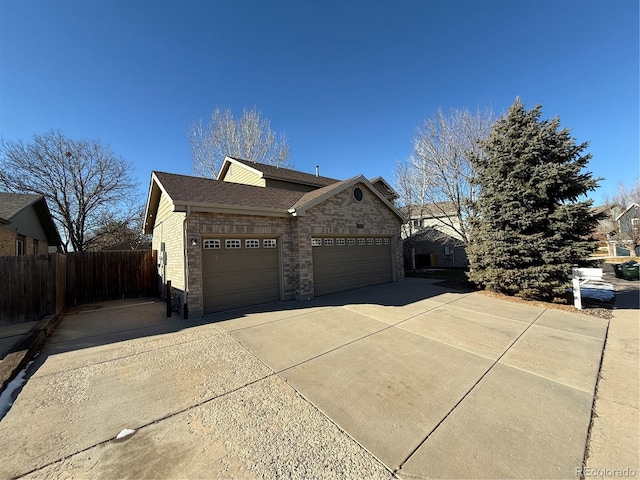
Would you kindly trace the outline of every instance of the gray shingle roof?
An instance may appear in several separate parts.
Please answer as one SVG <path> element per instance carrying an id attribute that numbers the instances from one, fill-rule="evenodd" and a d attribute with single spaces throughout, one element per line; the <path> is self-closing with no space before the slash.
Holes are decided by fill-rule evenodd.
<path id="1" fill-rule="evenodd" d="M 275 188 L 268 188 L 227 182 L 205 178 L 158 172 L 153 172 L 175 204 L 196 204 L 227 205 L 231 207 L 244 207 L 260 209 L 269 208 L 285 212 L 303 196 L 305 192 L 298 192 Z"/>
<path id="2" fill-rule="evenodd" d="M 320 187 L 330 185 L 339 181 L 339 180 L 298 171 L 290 169 L 277 167 L 270 165 L 257 162 L 253 162 L 233 157 L 229 157 L 234 160 L 262 172 L 265 178 L 280 180 Z"/>
<path id="3" fill-rule="evenodd" d="M 334 183 L 330 185 L 305 193 L 296 203 L 292 205 L 292 208 L 298 208 L 311 202 L 315 199 L 322 196 L 327 193 L 335 189 L 340 189 L 338 188 L 351 180 L 350 179 L 343 181 Z"/>
<path id="4" fill-rule="evenodd" d="M 9 220 L 25 208 L 43 198 L 43 195 L 29 194 L 22 194 L 16 193 L 0 192 L 0 217 Z"/>
<path id="5" fill-rule="evenodd" d="M 0 192 L 0 220 L 4 220 L 4 222 L 0 221 L 0 225 L 6 225 L 16 215 L 26 208 L 32 205 L 46 236 L 49 246 L 57 246 L 62 244 L 62 242 L 56 226 L 54 222 L 44 196 L 35 194 L 25 194 Z"/>

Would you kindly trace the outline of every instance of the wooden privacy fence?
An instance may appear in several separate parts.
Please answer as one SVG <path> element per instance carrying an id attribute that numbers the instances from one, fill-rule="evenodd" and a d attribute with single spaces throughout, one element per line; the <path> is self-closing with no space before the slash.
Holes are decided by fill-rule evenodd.
<path id="1" fill-rule="evenodd" d="M 66 258 L 60 254 L 37 255 L 10 257 L 0 257 L 0 325 L 41 320 L 43 316 L 62 312 L 64 305 Z"/>
<path id="2" fill-rule="evenodd" d="M 87 303 L 127 298 L 158 295 L 158 285 L 156 259 L 156 251 L 126 251 L 71 253 L 67 255 L 66 300 L 66 306 L 72 306 Z"/>
<path id="3" fill-rule="evenodd" d="M 65 306 L 74 306 L 85 303 L 145 296 L 158 296 L 158 283 L 156 267 L 157 256 L 155 251 L 127 251 L 123 252 L 100 252 L 22 256 L 16 257 L 0 257 L 0 325 L 40 320 L 45 315 L 61 313 Z"/>

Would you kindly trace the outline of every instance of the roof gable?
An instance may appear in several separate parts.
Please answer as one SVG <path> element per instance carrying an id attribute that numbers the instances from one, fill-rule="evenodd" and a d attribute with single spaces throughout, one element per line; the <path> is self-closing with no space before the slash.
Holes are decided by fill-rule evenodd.
<path id="1" fill-rule="evenodd" d="M 635 209 L 640 208 L 640 205 L 634 202 L 632 202 L 626 209 L 615 218 L 616 221 L 618 221 L 624 216 L 630 212 L 631 210 L 635 208 Z"/>
<path id="2" fill-rule="evenodd" d="M 394 201 L 399 198 L 399 195 L 383 177 L 379 176 L 370 180 L 371 184 L 372 184 L 386 196 L 390 201 Z"/>
<path id="3" fill-rule="evenodd" d="M 342 192 L 358 183 L 364 184 L 373 194 L 377 198 L 404 222 L 407 220 L 402 213 L 368 180 L 363 175 L 359 175 L 350 179 L 333 184 L 304 194 L 288 211 L 294 216 L 301 216 L 305 214 L 307 210 L 332 197 Z"/>
<path id="4" fill-rule="evenodd" d="M 306 185 L 319 188 L 336 183 L 337 179 L 330 178 L 266 164 L 244 160 L 227 156 L 224 161 L 218 176 L 218 180 L 224 179 L 231 165 L 236 165 L 249 171 L 264 179 L 272 179 L 295 184 Z"/>

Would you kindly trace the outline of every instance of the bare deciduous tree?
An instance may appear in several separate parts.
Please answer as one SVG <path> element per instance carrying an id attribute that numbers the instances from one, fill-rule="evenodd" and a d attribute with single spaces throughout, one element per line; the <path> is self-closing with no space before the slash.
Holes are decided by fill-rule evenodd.
<path id="1" fill-rule="evenodd" d="M 12 192 L 38 194 L 45 196 L 53 218 L 61 231 L 66 252 L 70 247 L 77 252 L 86 251 L 99 228 L 104 225 L 105 219 L 122 221 L 137 213 L 130 208 L 135 203 L 137 184 L 130 176 L 131 166 L 124 160 L 115 156 L 111 149 L 94 140 L 71 140 L 56 130 L 43 135 L 35 135 L 32 143 L 25 144 L 21 141 L 3 143 L 1 148 L 2 158 L 0 165 L 0 187 Z"/>
<path id="2" fill-rule="evenodd" d="M 87 243 L 87 251 L 100 251 L 106 248 L 121 244 L 126 244 L 129 249 L 134 250 L 143 245 L 151 245 L 151 235 L 144 235 L 144 206 L 140 206 L 133 210 L 133 214 L 120 218 L 115 218 L 111 216 L 104 217 L 100 222 L 101 226 L 93 233 Z"/>
<path id="3" fill-rule="evenodd" d="M 414 149 L 409 159 L 398 164 L 396 171 L 396 184 L 401 201 L 416 217 L 429 216 L 431 225 L 427 232 L 436 240 L 440 237 L 457 238 L 462 246 L 469 243 L 470 224 L 475 215 L 474 204 L 477 194 L 477 188 L 472 181 L 473 171 L 472 158 L 482 154 L 478 140 L 486 137 L 495 121 L 494 115 L 491 110 L 472 112 L 466 109 L 452 109 L 448 115 L 439 110 L 435 116 L 418 126 L 414 140 Z M 426 225 L 414 225 L 410 223 L 407 234 L 416 233 Z"/>
<path id="4" fill-rule="evenodd" d="M 220 170 L 223 161 L 226 156 L 283 167 L 291 166 L 289 159 L 289 149 L 285 135 L 276 135 L 271 129 L 269 120 L 263 119 L 261 113 L 254 108 L 250 110 L 244 110 L 241 118 L 236 122 L 230 109 L 222 111 L 216 107 L 206 125 L 200 121 L 190 126 L 187 133 L 191 148 L 194 172 L 202 177 L 216 178 Z"/>

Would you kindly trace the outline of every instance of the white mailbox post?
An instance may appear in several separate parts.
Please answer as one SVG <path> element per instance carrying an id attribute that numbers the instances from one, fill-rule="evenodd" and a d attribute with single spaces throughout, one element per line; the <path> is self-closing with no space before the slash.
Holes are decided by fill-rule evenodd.
<path id="1" fill-rule="evenodd" d="M 603 277 L 603 268 L 584 268 L 572 267 L 572 283 L 574 299 L 574 306 L 578 309 L 582 309 L 580 286 L 591 281 L 601 281 Z"/>

